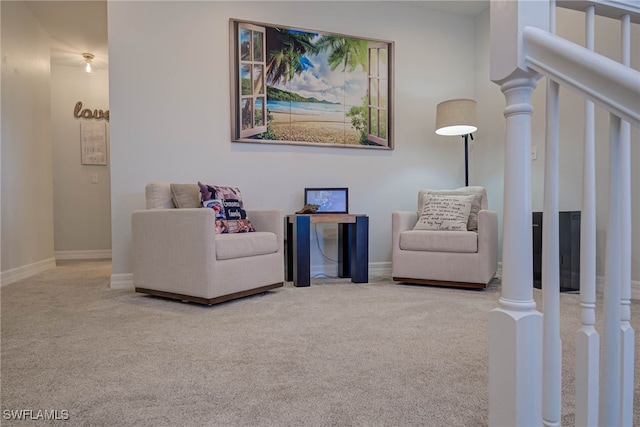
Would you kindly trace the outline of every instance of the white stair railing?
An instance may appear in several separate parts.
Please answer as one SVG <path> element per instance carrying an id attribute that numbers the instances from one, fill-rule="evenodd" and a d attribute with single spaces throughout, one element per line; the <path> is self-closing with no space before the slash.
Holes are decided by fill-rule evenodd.
<path id="1" fill-rule="evenodd" d="M 559 426 L 561 418 L 561 383 L 562 361 L 562 345 L 560 337 L 560 300 L 559 296 L 560 282 L 559 253 L 559 206 L 558 202 L 559 134 L 559 83 L 549 80 L 547 84 L 546 104 L 545 167 L 542 241 L 544 245 L 542 256 L 542 275 L 541 279 L 543 294 L 543 305 L 544 309 L 543 324 L 543 426 Z M 550 31 L 555 33 L 555 2 L 549 2 Z"/>
<path id="2" fill-rule="evenodd" d="M 564 86 L 585 98 L 585 127 L 581 237 L 581 327 L 576 337 L 576 426 L 631 426 L 633 421 L 634 332 L 630 324 L 631 268 L 631 220 L 630 125 L 640 127 L 640 73 L 630 68 L 630 22 L 640 22 L 640 9 L 637 4 L 611 0 L 589 1 L 558 1 L 558 6 L 585 11 L 586 20 L 586 48 L 576 45 L 553 34 L 555 25 L 555 2 L 491 0 L 491 79 L 500 85 L 506 99 L 505 193 L 503 243 L 503 284 L 499 306 L 489 314 L 489 425 L 536 425 L 559 426 L 561 418 L 561 345 L 559 329 L 558 182 L 559 87 Z M 544 310 L 542 322 L 532 297 L 530 171 L 528 154 L 531 142 L 531 94 L 541 76 L 547 77 L 547 128 L 546 137 L 542 282 Z M 606 246 L 602 361 L 600 357 L 600 337 L 595 327 L 596 281 L 596 245 L 594 104 L 610 112 L 610 146 L 609 209 Z M 619 63 L 593 52 L 594 18 L 596 14 L 621 20 L 623 60 Z"/>
<path id="3" fill-rule="evenodd" d="M 621 156 L 620 172 L 621 180 L 621 214 L 620 223 L 623 231 L 621 246 L 622 255 L 621 260 L 621 312 L 620 323 L 622 352 L 621 369 L 621 426 L 632 426 L 633 422 L 634 365 L 635 333 L 630 323 L 631 317 L 630 305 L 631 301 L 631 254 L 632 250 L 631 233 L 623 230 L 632 231 L 631 206 L 631 131 L 629 122 L 622 121 L 620 132 Z M 622 64 L 630 68 L 631 36 L 631 15 L 627 13 L 621 17 L 621 32 Z"/>
<path id="4" fill-rule="evenodd" d="M 576 377 L 575 381 L 576 397 L 576 411 L 575 426 L 596 426 L 598 421 L 599 389 L 599 359 L 600 337 L 595 327 L 596 317 L 596 201 L 594 189 L 596 184 L 595 169 L 595 107 L 593 102 L 586 100 L 585 105 L 585 127 L 583 161 L 583 179 L 581 225 L 580 278 L 581 327 L 576 333 Z M 585 47 L 594 52 L 595 12 L 595 6 L 591 5 L 585 10 Z"/>

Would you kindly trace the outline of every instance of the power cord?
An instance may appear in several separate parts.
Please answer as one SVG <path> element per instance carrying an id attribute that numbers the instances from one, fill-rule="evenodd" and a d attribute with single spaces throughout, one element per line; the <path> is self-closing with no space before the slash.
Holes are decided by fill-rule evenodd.
<path id="1" fill-rule="evenodd" d="M 318 233 L 317 228 L 317 224 L 313 223 L 314 229 L 314 231 L 316 243 L 316 245 L 322 257 L 327 260 L 334 263 L 338 263 L 338 261 L 334 260 L 329 257 L 325 255 L 321 247 L 320 248 Z M 340 278 L 337 276 L 330 276 L 323 273 L 322 273 L 312 276 L 313 278 L 324 277 L 334 279 Z"/>
<path id="2" fill-rule="evenodd" d="M 314 232 L 316 240 L 316 245 L 322 257 L 329 261 L 334 263 L 338 263 L 338 261 L 336 260 L 334 260 L 325 255 L 321 248 L 319 244 L 319 240 L 317 228 L 317 224 L 314 223 Z"/>

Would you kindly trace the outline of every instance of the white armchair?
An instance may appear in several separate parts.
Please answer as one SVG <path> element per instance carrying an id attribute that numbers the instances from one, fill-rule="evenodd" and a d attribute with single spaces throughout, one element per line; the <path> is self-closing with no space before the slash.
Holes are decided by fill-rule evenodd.
<path id="1" fill-rule="evenodd" d="M 151 183 L 146 186 L 147 209 L 136 211 L 132 214 L 132 242 L 134 283 L 136 292 L 207 304 L 212 304 L 261 292 L 283 286 L 284 280 L 284 249 L 283 212 L 279 210 L 247 210 L 247 215 L 257 232 L 215 235 L 215 214 L 212 208 L 175 208 L 169 183 Z M 193 184 L 195 193 L 199 192 L 197 184 Z"/>
<path id="2" fill-rule="evenodd" d="M 487 196 L 485 188 L 476 186 L 444 191 L 448 193 L 473 194 L 480 196 L 480 208 L 477 212 L 477 231 L 423 230 L 413 230 L 419 218 L 418 212 L 398 211 L 392 213 L 392 276 L 394 281 L 413 283 L 474 288 L 485 288 L 497 272 L 498 233 L 496 212 L 487 210 Z M 424 198 L 431 193 L 438 193 L 438 191 L 425 189 L 418 193 L 418 211 L 422 209 Z"/>

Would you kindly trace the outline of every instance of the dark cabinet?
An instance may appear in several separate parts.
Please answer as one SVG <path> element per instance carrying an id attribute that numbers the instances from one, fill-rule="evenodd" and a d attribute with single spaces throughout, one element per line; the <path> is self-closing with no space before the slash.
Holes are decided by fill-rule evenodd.
<path id="1" fill-rule="evenodd" d="M 578 291 L 580 287 L 580 231 L 581 211 L 564 211 L 559 213 L 559 237 L 560 277 L 560 291 L 564 292 L 571 291 Z M 541 288 L 541 275 L 543 216 L 542 212 L 533 212 L 533 273 L 534 287 Z"/>

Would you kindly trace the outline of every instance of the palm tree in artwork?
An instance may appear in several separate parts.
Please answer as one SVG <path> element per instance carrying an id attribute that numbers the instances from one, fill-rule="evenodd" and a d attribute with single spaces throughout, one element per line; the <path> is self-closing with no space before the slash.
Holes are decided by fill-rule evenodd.
<path id="1" fill-rule="evenodd" d="M 342 71 L 353 72 L 359 64 L 366 71 L 367 63 L 367 51 L 368 41 L 361 39 L 355 39 L 332 35 L 322 35 L 314 44 L 318 52 L 329 51 L 328 62 L 333 72 L 340 65 L 344 66 Z"/>
<path id="2" fill-rule="evenodd" d="M 305 69 L 304 58 L 306 54 L 315 54 L 317 50 L 311 40 L 316 34 L 280 28 L 267 27 L 267 33 L 266 38 L 269 55 L 267 64 L 266 75 L 268 82 L 272 85 L 282 82 L 285 83 L 290 80 L 297 74 L 301 72 Z"/>
<path id="3" fill-rule="evenodd" d="M 343 71 L 353 72 L 359 64 L 365 71 L 367 66 L 367 50 L 368 40 L 348 38 L 334 35 L 323 35 L 314 42 L 313 40 L 318 34 L 281 28 L 268 27 L 266 36 L 268 57 L 266 76 L 269 84 L 274 85 L 280 82 L 285 83 L 304 70 L 305 66 L 304 60 L 306 55 L 312 55 L 329 50 L 328 62 L 332 71 L 343 65 Z"/>

